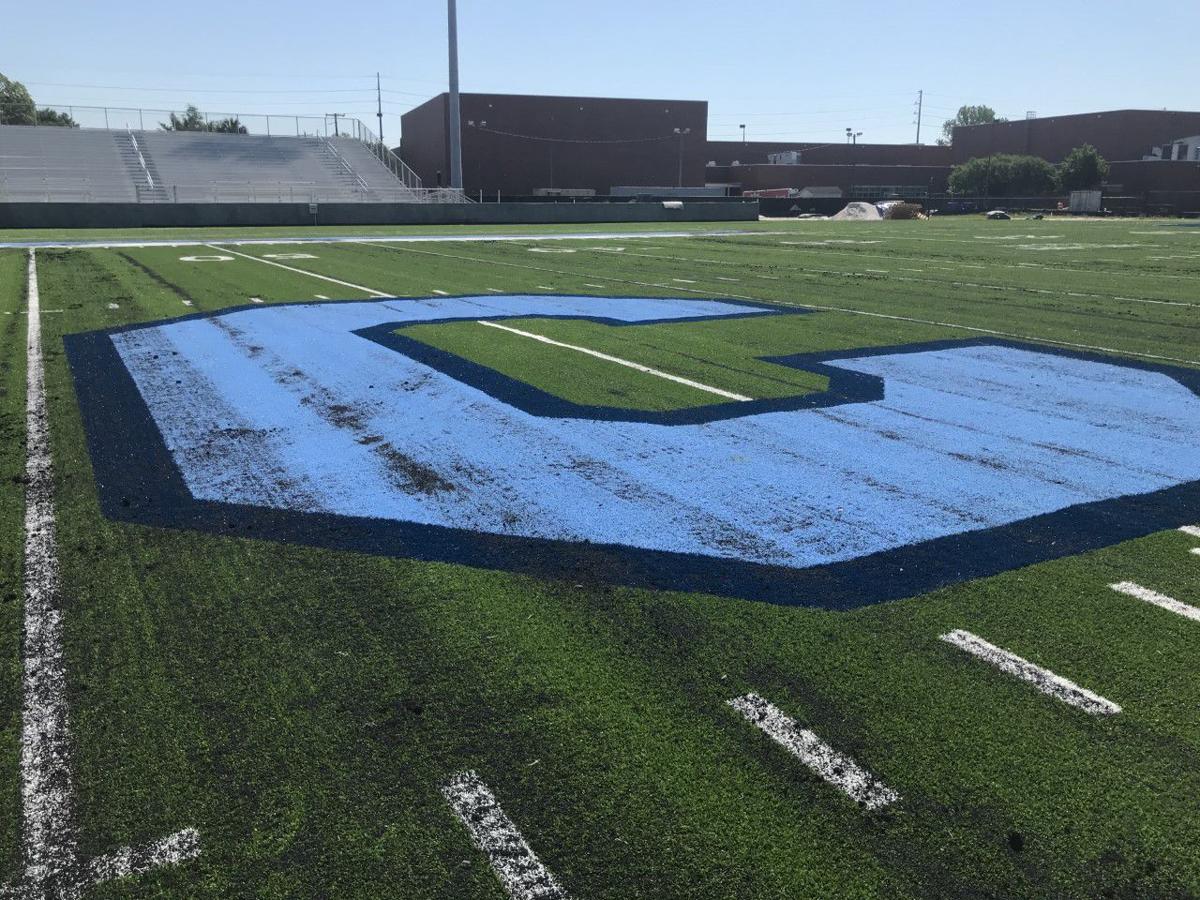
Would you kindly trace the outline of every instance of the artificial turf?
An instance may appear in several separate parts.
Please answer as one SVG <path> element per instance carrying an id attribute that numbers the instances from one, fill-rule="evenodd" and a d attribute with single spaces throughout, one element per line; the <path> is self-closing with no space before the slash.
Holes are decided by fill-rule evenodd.
<path id="1" fill-rule="evenodd" d="M 1173 531 L 849 614 L 567 581 L 110 522 L 101 513 L 61 336 L 241 305 L 369 295 L 251 260 L 187 264 L 192 248 L 39 251 L 79 819 L 87 857 L 194 825 L 204 846 L 199 860 L 95 891 L 102 897 L 503 897 L 503 892 L 438 791 L 454 772 L 476 768 L 547 866 L 577 898 L 1186 896 L 1200 892 L 1197 624 L 1110 591 L 1108 583 L 1127 579 L 1200 604 L 1200 561 L 1187 550 L 1198 542 Z M 822 389 L 815 375 L 759 362 L 758 356 L 1004 334 L 1200 364 L 1195 288 L 1200 279 L 1200 231 L 1136 223 L 987 222 L 965 220 L 925 223 L 767 223 L 786 234 L 571 243 L 572 254 L 533 254 L 533 243 L 319 246 L 287 265 L 379 291 L 416 296 L 488 292 L 728 296 L 820 311 L 761 319 L 614 328 L 596 323 L 524 319 L 530 330 L 754 396 Z M 0 312 L 0 388 L 3 615 L 0 846 L 11 872 L 18 868 L 19 586 L 24 253 L 0 253 Z M 868 814 L 780 751 L 724 703 L 754 690 L 878 775 L 903 798 L 890 808 Z M 604 397 L 610 369 L 553 357 L 469 323 L 405 329 L 413 335 L 575 400 Z M 1095 720 L 1007 678 L 937 639 L 948 629 L 967 628 L 1122 704 L 1121 715 Z M 657 379 L 615 381 L 630 404 L 654 409 L 695 402 Z M 237 249 L 257 257 L 280 249 L 268 246 Z"/>

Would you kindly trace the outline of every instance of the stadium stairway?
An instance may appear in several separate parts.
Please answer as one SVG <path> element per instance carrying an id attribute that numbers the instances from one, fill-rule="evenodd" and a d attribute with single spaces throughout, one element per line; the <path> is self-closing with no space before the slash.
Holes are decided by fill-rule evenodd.
<path id="1" fill-rule="evenodd" d="M 143 152 L 140 144 L 132 131 L 114 133 L 114 139 L 126 170 L 137 191 L 139 202 L 165 202 L 171 199 L 166 190 L 152 158 Z"/>
<path id="2" fill-rule="evenodd" d="M 351 195 L 359 195 L 360 200 L 379 201 L 379 196 L 370 187 L 366 181 L 343 156 L 330 139 L 312 139 L 322 164 L 328 174 L 330 182 L 340 185 Z"/>

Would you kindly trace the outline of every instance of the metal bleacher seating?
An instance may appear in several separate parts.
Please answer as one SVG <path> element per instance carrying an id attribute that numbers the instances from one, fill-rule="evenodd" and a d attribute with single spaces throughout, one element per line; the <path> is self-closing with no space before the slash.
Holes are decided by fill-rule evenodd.
<path id="1" fill-rule="evenodd" d="M 398 176 L 375 155 L 376 148 L 352 137 L 280 136 L 195 132 L 87 129 L 39 126 L 0 126 L 0 202 L 31 201 L 56 202 L 415 202 L 464 200 L 441 191 L 424 191 L 410 169 Z M 387 157 L 393 166 L 404 167 L 393 157 Z"/>
<path id="2" fill-rule="evenodd" d="M 130 177 L 112 131 L 54 127 L 0 126 L 0 201 L 33 201 L 134 202 L 138 200 L 137 188 Z"/>

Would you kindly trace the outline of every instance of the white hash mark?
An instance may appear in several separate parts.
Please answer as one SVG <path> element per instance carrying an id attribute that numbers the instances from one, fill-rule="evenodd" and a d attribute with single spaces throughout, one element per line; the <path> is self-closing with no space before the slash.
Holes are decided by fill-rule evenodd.
<path id="1" fill-rule="evenodd" d="M 1149 589 L 1132 582 L 1120 582 L 1109 586 L 1116 592 L 1141 600 L 1195 621 L 1200 622 L 1200 607 L 1185 603 Z"/>
<path id="2" fill-rule="evenodd" d="M 820 777 L 869 809 L 878 809 L 893 803 L 900 799 L 898 794 L 849 757 L 835 750 L 810 731 L 799 726 L 797 722 L 759 695 L 752 693 L 726 702 Z"/>
<path id="3" fill-rule="evenodd" d="M 1063 702 L 1095 715 L 1113 715 L 1122 711 L 1119 705 L 1019 656 L 996 646 L 969 632 L 962 630 L 955 630 L 941 636 L 942 640 L 953 645 L 1009 674 L 1029 683 L 1042 692 Z"/>
<path id="4" fill-rule="evenodd" d="M 467 830 L 475 846 L 486 855 L 500 882 L 513 900 L 568 900 L 569 895 L 540 861 L 510 818 L 506 815 L 492 792 L 474 771 L 466 771 L 456 775 L 442 788 L 442 792 Z"/>

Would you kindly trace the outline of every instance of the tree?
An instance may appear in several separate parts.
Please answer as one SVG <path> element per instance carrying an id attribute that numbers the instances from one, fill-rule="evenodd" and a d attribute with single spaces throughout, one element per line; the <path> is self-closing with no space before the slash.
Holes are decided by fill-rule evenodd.
<path id="1" fill-rule="evenodd" d="M 39 108 L 36 112 L 36 124 L 43 125 L 69 127 L 80 127 L 70 114 L 49 108 Z"/>
<path id="2" fill-rule="evenodd" d="M 952 142 L 954 128 L 976 125 L 1007 122 L 1006 118 L 996 116 L 994 109 L 985 105 L 963 105 L 958 110 L 954 118 L 945 121 L 943 127 L 943 136 L 939 143 L 948 144 Z"/>
<path id="3" fill-rule="evenodd" d="M 246 134 L 248 131 L 246 126 L 242 125 L 237 117 L 231 117 L 210 123 L 208 130 L 221 133 Z"/>
<path id="4" fill-rule="evenodd" d="M 169 117 L 169 123 L 160 123 L 160 127 L 164 130 L 173 131 L 208 131 L 209 127 L 207 121 L 195 105 L 188 104 L 182 117 L 172 112 Z"/>
<path id="5" fill-rule="evenodd" d="M 1110 166 L 1092 145 L 1085 144 L 1072 150 L 1058 167 L 1058 175 L 1060 186 L 1065 191 L 1097 189 L 1109 172 Z"/>
<path id="6" fill-rule="evenodd" d="M 0 73 L 0 124 L 17 125 L 32 125 L 36 123 L 36 111 L 34 102 L 28 91 L 22 83 L 9 79 Z"/>
<path id="7" fill-rule="evenodd" d="M 236 116 L 210 122 L 206 118 L 194 104 L 188 104 L 182 117 L 172 112 L 169 123 L 159 123 L 162 129 L 170 131 L 193 131 L 246 134 L 247 129 Z"/>
<path id="8" fill-rule="evenodd" d="M 988 197 L 1040 196 L 1054 192 L 1058 182 L 1056 169 L 1047 160 L 1032 156 L 998 154 L 989 157 L 975 158 L 954 168 L 949 178 L 949 187 L 952 194 Z"/>

